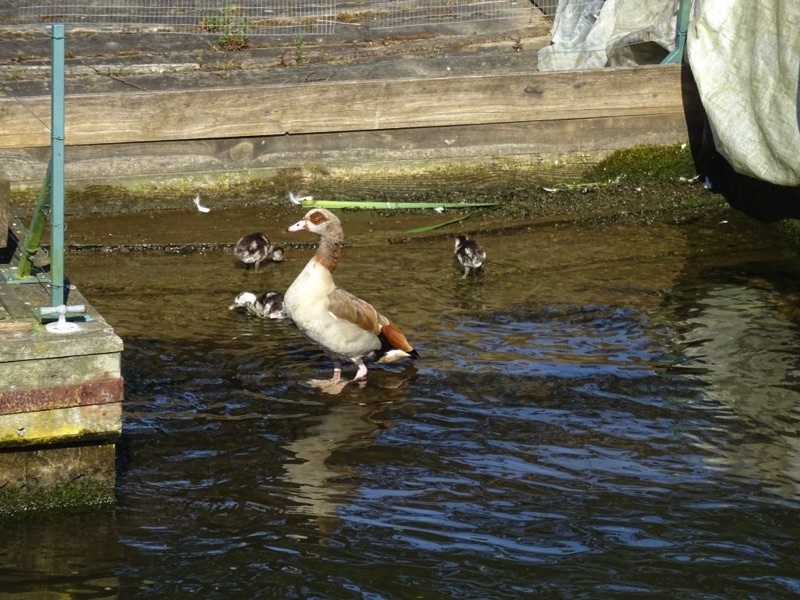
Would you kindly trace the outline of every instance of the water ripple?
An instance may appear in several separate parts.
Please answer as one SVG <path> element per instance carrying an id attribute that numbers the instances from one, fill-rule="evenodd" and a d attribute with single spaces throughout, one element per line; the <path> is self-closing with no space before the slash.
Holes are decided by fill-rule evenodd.
<path id="1" fill-rule="evenodd" d="M 636 596 L 702 598 L 769 598 L 797 594 L 798 517 L 800 492 L 797 401 L 800 339 L 793 310 L 800 267 L 792 257 L 776 271 L 777 248 L 770 247 L 768 263 L 748 264 L 736 251 L 735 239 L 773 239 L 744 225 L 738 238 L 717 223 L 558 228 L 489 237 L 490 262 L 483 277 L 462 280 L 451 268 L 451 239 L 391 246 L 348 247 L 337 279 L 397 319 L 423 357 L 417 363 L 372 368 L 366 386 L 348 385 L 337 397 L 326 397 L 304 381 L 329 374 L 331 361 L 290 327 L 227 310 L 239 290 L 284 289 L 306 258 L 293 256 L 256 274 L 231 267 L 229 256 L 80 256 L 75 264 L 81 287 L 124 338 L 125 414 L 118 454 L 116 511 L 104 520 L 67 522 L 60 528 L 32 521 L 11 529 L 1 550 L 3 587 L 20 592 L 24 564 L 47 565 L 28 578 L 49 594 L 70 589 L 100 596 L 88 582 L 111 578 L 123 597 L 284 598 L 580 598 Z"/>

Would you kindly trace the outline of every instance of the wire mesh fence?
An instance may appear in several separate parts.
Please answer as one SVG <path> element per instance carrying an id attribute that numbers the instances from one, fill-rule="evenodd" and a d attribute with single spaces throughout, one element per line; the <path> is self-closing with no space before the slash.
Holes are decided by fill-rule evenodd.
<path id="1" fill-rule="evenodd" d="M 135 29 L 155 29 L 166 32 L 253 36 L 290 35 L 304 34 L 323 35 L 336 33 L 337 27 L 346 27 L 356 23 L 377 29 L 389 29 L 417 26 L 499 20 L 518 17 L 520 8 L 530 5 L 530 0 L 393 0 L 354 2 L 335 0 L 87 0 L 83 2 L 52 0 L 5 0 L 13 9 L 12 19 L 18 22 L 39 23 L 62 22 L 72 26 L 126 30 Z"/>
<path id="2" fill-rule="evenodd" d="M 384 5 L 381 11 L 376 14 L 373 24 L 374 29 L 392 29 L 427 24 L 431 25 L 495 20 L 514 17 L 514 11 L 518 4 L 516 0 L 441 0 L 437 2 L 428 0 L 395 0 Z"/>
<path id="3" fill-rule="evenodd" d="M 553 16 L 557 9 L 560 0 L 532 0 L 534 5 L 543 12 L 546 16 Z"/>
<path id="4" fill-rule="evenodd" d="M 335 0 L 197 0 L 89 0 L 82 2 L 64 2 L 57 0 L 11 0 L 20 20 L 35 23 L 62 22 L 72 26 L 126 30 L 154 28 L 164 32 L 187 33 L 204 33 L 220 35 L 282 35 L 296 33 L 323 34 L 332 32 L 334 24 Z"/>

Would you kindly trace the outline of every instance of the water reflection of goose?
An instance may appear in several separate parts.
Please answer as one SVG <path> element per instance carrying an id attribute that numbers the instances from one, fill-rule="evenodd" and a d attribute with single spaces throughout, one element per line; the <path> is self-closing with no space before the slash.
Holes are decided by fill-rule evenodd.
<path id="1" fill-rule="evenodd" d="M 268 259 L 271 259 L 277 262 L 283 260 L 283 248 L 273 246 L 267 235 L 260 232 L 254 232 L 241 237 L 235 246 L 234 253 L 239 260 L 247 265 L 254 264 L 254 270 L 257 271 L 261 262 Z"/>
<path id="2" fill-rule="evenodd" d="M 358 473 L 349 465 L 329 462 L 334 453 L 338 451 L 372 443 L 374 435 L 381 426 L 369 418 L 375 407 L 364 406 L 359 403 L 337 402 L 313 424 L 306 429 L 302 437 L 284 446 L 295 457 L 284 465 L 286 480 L 296 487 L 288 497 L 295 503 L 291 504 L 288 511 L 312 517 L 321 531 L 330 532 L 340 526 L 339 508 L 347 503 L 347 499 L 358 487 L 352 482 Z"/>
<path id="3" fill-rule="evenodd" d="M 315 254 L 285 293 L 285 310 L 301 331 L 334 358 L 334 373 L 329 381 L 314 383 L 327 389 L 339 385 L 341 374 L 340 359 L 351 360 L 359 368 L 353 381 L 366 380 L 367 370 L 366 363 L 371 361 L 390 362 L 403 358 L 418 358 L 418 354 L 409 343 L 400 328 L 378 312 L 372 305 L 335 285 L 332 274 L 338 264 L 344 237 L 340 220 L 330 211 L 323 209 L 312 209 L 301 220 L 288 228 L 289 232 L 308 231 L 318 234 L 321 239 Z"/>
<path id="4" fill-rule="evenodd" d="M 231 310 L 242 308 L 251 314 L 255 315 L 262 318 L 281 319 L 286 318 L 283 301 L 283 294 L 275 291 L 269 291 L 257 295 L 250 292 L 242 292 L 236 296 L 233 304 L 228 308 Z"/>
<path id="5" fill-rule="evenodd" d="M 464 235 L 458 235 L 455 240 L 454 254 L 457 261 L 464 270 L 463 278 L 466 278 L 471 272 L 474 273 L 481 269 L 486 258 L 486 253 L 482 246 L 476 241 L 471 239 Z"/>
<path id="6" fill-rule="evenodd" d="M 379 416 L 390 404 L 403 401 L 405 394 L 403 390 L 416 375 L 415 369 L 410 365 L 400 372 L 383 371 L 376 373 L 370 389 L 376 390 L 373 401 L 363 402 L 365 396 L 359 392 L 351 397 L 328 404 L 325 412 L 319 415 L 302 417 L 303 421 L 309 423 L 300 437 L 287 443 L 284 447 L 293 456 L 284 465 L 285 481 L 290 484 L 288 512 L 312 518 L 321 532 L 330 533 L 341 525 L 340 509 L 350 502 L 359 486 L 362 476 L 359 471 L 344 460 L 335 459 L 338 452 L 373 445 L 377 431 L 389 428 L 390 423 Z"/>

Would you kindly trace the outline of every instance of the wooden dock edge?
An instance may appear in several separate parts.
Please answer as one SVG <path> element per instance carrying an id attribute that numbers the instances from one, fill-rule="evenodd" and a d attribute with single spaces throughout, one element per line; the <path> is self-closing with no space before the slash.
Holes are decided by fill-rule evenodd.
<path id="1" fill-rule="evenodd" d="M 670 144 L 688 142 L 702 126 L 703 108 L 688 66 L 657 65 L 641 67 L 543 73 L 539 72 L 435 78 L 228 87 L 147 92 L 135 91 L 75 95 L 67 97 L 67 182 L 73 186 L 179 179 L 193 181 L 246 172 L 260 178 L 300 165 L 316 165 L 324 169 L 412 170 L 438 164 L 487 162 L 499 157 L 547 166 L 548 158 L 576 155 L 603 157 L 615 150 L 643 144 Z M 48 132 L 41 122 L 49 118 L 49 98 L 26 98 L 26 107 L 12 99 L 0 98 L 0 159 L 14 175 L 13 186 L 38 185 L 47 159 Z"/>

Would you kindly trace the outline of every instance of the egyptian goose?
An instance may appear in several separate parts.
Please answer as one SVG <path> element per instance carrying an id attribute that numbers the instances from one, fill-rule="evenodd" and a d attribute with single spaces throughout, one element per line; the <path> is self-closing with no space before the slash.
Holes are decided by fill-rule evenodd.
<path id="1" fill-rule="evenodd" d="M 454 254 L 457 261 L 464 270 L 464 274 L 462 278 L 466 278 L 470 272 L 476 272 L 481 269 L 486 257 L 486 252 L 478 242 L 470 239 L 464 235 L 458 235 L 455 240 L 455 245 Z"/>
<path id="2" fill-rule="evenodd" d="M 234 253 L 239 260 L 246 264 L 255 264 L 254 270 L 257 271 L 261 262 L 268 259 L 278 262 L 283 260 L 284 250 L 280 247 L 274 247 L 271 243 L 267 235 L 260 232 L 256 232 L 242 236 L 235 246 Z"/>
<path id="3" fill-rule="evenodd" d="M 309 231 L 318 234 L 321 239 L 315 254 L 284 294 L 284 305 L 286 312 L 303 334 L 319 345 L 334 359 L 333 377 L 324 384 L 337 385 L 341 377 L 340 359 L 351 360 L 358 368 L 353 381 L 365 381 L 367 374 L 367 362 L 390 362 L 403 358 L 419 358 L 418 353 L 409 343 L 400 328 L 378 312 L 372 305 L 337 286 L 332 277 L 338 264 L 344 237 L 340 219 L 326 209 L 317 208 L 311 210 L 299 221 L 288 228 L 289 232 Z"/>
<path id="4" fill-rule="evenodd" d="M 234 303 L 228 308 L 231 310 L 242 308 L 246 309 L 250 313 L 262 318 L 281 319 L 286 318 L 283 303 L 283 295 L 279 292 L 271 291 L 262 293 L 257 296 L 250 292 L 242 292 L 236 296 Z"/>

